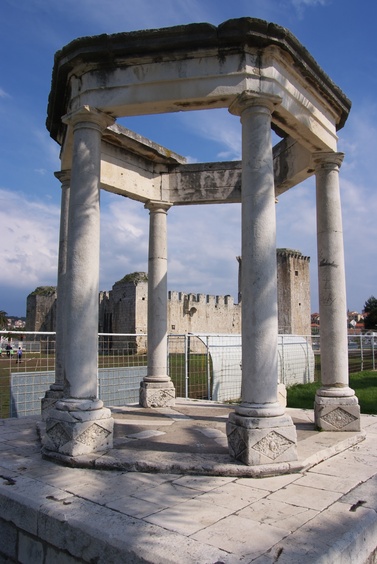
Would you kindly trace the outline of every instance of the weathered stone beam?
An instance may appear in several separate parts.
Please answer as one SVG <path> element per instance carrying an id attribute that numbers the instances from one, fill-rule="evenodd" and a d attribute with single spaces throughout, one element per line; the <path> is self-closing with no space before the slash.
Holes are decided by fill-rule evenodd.
<path id="1" fill-rule="evenodd" d="M 179 165 L 172 168 L 166 173 L 161 173 L 161 200 L 171 201 L 174 205 L 186 205 L 211 203 L 241 203 L 241 161 L 236 161 L 226 162 L 204 163 Z M 310 152 L 291 138 L 287 138 L 274 147 L 273 155 L 275 186 L 276 197 L 307 178 L 313 174 Z"/>
<path id="2" fill-rule="evenodd" d="M 183 157 L 121 126 L 115 124 L 108 128 L 102 138 L 101 153 L 101 187 L 105 190 L 145 203 L 150 200 L 168 201 L 176 205 L 184 205 L 222 203 L 239 203 L 241 199 L 241 161 L 186 164 Z M 274 176 L 276 197 L 312 175 L 314 171 L 311 160 L 311 153 L 290 136 L 277 143 L 273 149 Z M 70 136 L 67 136 L 62 152 L 62 162 L 68 166 L 68 162 L 71 157 L 71 149 Z"/>
<path id="3" fill-rule="evenodd" d="M 314 174 L 314 170 L 311 153 L 292 137 L 288 137 L 273 147 L 273 153 L 274 177 L 276 197 L 280 195 L 286 191 L 302 182 Z"/>
<path id="4" fill-rule="evenodd" d="M 166 198 L 175 205 L 185 205 L 213 203 L 236 203 L 241 201 L 241 161 L 226 162 L 202 163 L 195 164 L 180 165 L 166 173 L 161 173 L 161 187 L 162 199 Z"/>

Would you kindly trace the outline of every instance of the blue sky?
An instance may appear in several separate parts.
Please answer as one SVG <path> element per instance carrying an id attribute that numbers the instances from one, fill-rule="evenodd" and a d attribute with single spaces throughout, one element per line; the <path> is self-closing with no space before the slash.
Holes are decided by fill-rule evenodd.
<path id="1" fill-rule="evenodd" d="M 76 37 L 169 26 L 194 22 L 207 22 L 217 25 L 228 19 L 247 16 L 265 19 L 287 27 L 311 53 L 321 66 L 352 101 L 352 109 L 346 125 L 339 133 L 339 148 L 346 156 L 340 172 L 347 281 L 348 309 L 361 311 L 366 300 L 372 295 L 377 296 L 377 201 L 375 164 L 377 160 L 377 47 L 374 39 L 377 3 L 373 0 L 260 0 L 72 0 L 1 0 L 0 9 L 1 34 L 0 113 L 0 309 L 11 315 L 26 315 L 26 296 L 38 286 L 56 284 L 60 196 L 60 186 L 53 173 L 59 169 L 59 148 L 49 136 L 45 123 L 54 53 Z M 183 291 L 237 296 L 237 257 L 240 253 L 240 206 L 230 205 L 171 209 L 168 218 L 169 242 L 169 289 Z M 165 116 L 151 116 L 122 120 L 122 124 L 196 162 L 240 159 L 241 145 L 239 120 L 224 110 L 207 112 L 181 113 Z M 100 289 L 107 290 L 128 272 L 147 270 L 148 213 L 142 205 L 101 191 L 101 258 Z M 314 179 L 310 179 L 280 197 L 277 207 L 277 246 L 297 249 L 311 258 L 311 287 L 312 311 L 318 311 Z"/>

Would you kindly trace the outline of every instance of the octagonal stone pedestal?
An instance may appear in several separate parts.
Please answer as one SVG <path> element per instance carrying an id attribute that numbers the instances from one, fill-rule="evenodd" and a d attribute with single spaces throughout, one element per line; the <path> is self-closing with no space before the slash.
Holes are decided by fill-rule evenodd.
<path id="1" fill-rule="evenodd" d="M 48 456 L 50 452 L 71 456 L 75 456 L 108 450 L 113 447 L 113 431 L 114 421 L 111 416 L 110 409 L 104 408 L 102 400 L 77 400 L 65 399 L 57 402 L 50 412 L 46 422 L 46 433 L 43 441 L 44 453 Z"/>
<path id="2" fill-rule="evenodd" d="M 41 416 L 43 421 L 46 421 L 52 408 L 55 406 L 56 402 L 63 399 L 63 390 L 59 389 L 54 389 L 52 385 L 51 388 L 45 392 L 45 396 L 41 400 Z"/>
<path id="3" fill-rule="evenodd" d="M 230 456 L 250 466 L 293 461 L 297 460 L 297 442 L 296 429 L 290 416 L 286 415 L 274 417 L 247 417 L 234 413 L 230 413 L 226 428 Z"/>
<path id="4" fill-rule="evenodd" d="M 140 383 L 139 398 L 139 405 L 143 407 L 150 407 L 154 408 L 165 407 L 170 407 L 175 405 L 175 389 L 173 383 L 170 381 L 164 381 L 160 383 L 156 382 L 146 382 L 145 380 Z"/>
<path id="5" fill-rule="evenodd" d="M 360 416 L 360 408 L 357 397 L 355 395 L 348 397 L 330 397 L 322 396 L 317 393 L 314 406 L 315 422 L 317 428 L 324 431 L 360 431 L 361 427 Z"/>

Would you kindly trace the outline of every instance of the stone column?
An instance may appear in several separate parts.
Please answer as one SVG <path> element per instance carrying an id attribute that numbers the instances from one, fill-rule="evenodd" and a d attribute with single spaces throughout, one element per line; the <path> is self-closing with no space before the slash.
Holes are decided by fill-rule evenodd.
<path id="1" fill-rule="evenodd" d="M 46 420 L 49 412 L 50 408 L 54 406 L 57 400 L 63 398 L 64 378 L 64 373 L 63 369 L 64 363 L 64 332 L 63 328 L 64 324 L 65 290 L 64 286 L 65 280 L 67 257 L 68 216 L 70 189 L 70 182 L 71 172 L 66 170 L 54 173 L 61 182 L 61 202 L 60 225 L 58 262 L 57 289 L 56 335 L 55 348 L 55 382 L 50 387 L 41 401 L 41 408 L 42 420 Z"/>
<path id="2" fill-rule="evenodd" d="M 167 372 L 167 212 L 171 204 L 164 202 L 149 201 L 145 206 L 150 212 L 149 251 L 148 264 L 148 373 L 141 383 L 140 390 L 140 405 L 144 407 L 162 407 L 174 405 L 175 401 L 175 388 Z"/>
<path id="3" fill-rule="evenodd" d="M 290 417 L 286 415 L 284 408 L 278 401 L 278 328 L 275 197 L 271 134 L 271 116 L 275 106 L 281 101 L 278 97 L 246 91 L 230 106 L 230 112 L 241 116 L 242 130 L 242 379 L 241 402 L 230 416 L 227 425 L 228 444 L 231 456 L 250 466 L 296 460 L 296 430 Z"/>
<path id="4" fill-rule="evenodd" d="M 360 431 L 360 409 L 354 392 L 349 386 L 347 319 L 347 313 L 343 237 L 339 180 L 339 171 L 344 155 L 340 153 L 316 153 L 313 157 L 316 169 L 316 196 L 319 298 L 321 353 L 321 388 L 317 391 L 315 401 L 315 421 L 318 429 L 336 431 Z"/>
<path id="5" fill-rule="evenodd" d="M 99 224 L 101 137 L 102 131 L 114 121 L 111 117 L 95 109 L 86 106 L 64 117 L 63 121 L 72 128 L 73 140 L 72 168 L 68 228 L 67 259 L 65 282 L 64 329 L 64 397 L 55 404 L 46 421 L 46 435 L 44 443 L 44 453 L 52 452 L 72 456 L 105 450 L 112 446 L 113 428 L 113 420 L 110 412 L 97 397 L 98 316 L 99 266 Z"/>

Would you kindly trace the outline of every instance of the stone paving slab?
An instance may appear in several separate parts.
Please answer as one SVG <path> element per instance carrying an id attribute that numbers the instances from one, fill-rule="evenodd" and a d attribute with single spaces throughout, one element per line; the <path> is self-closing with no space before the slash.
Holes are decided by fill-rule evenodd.
<path id="1" fill-rule="evenodd" d="M 281 528 L 290 532 L 294 531 L 312 519 L 320 512 L 306 507 L 299 507 L 290 503 L 278 501 L 269 497 L 265 497 L 249 505 L 237 513 L 240 517 L 244 517 L 253 521 Z"/>
<path id="2" fill-rule="evenodd" d="M 277 562 L 281 564 L 299 564 L 310 562 L 333 564 L 345 564 L 366 563 L 369 556 L 376 546 L 377 521 L 375 512 L 361 508 L 358 515 L 349 511 L 349 506 L 341 503 L 336 503 L 326 511 L 320 513 L 290 535 L 285 537 L 260 558 L 254 561 L 258 564 L 269 564 Z"/>
<path id="3" fill-rule="evenodd" d="M 287 530 L 262 523 L 256 523 L 237 515 L 231 515 L 223 519 L 193 535 L 193 538 L 199 541 L 221 549 L 238 557 L 240 561 L 250 562 L 268 550 L 288 535 Z"/>
<path id="4" fill-rule="evenodd" d="M 335 564 L 364 564 L 377 547 L 377 417 L 363 416 L 364 433 L 318 433 L 314 430 L 311 411 L 292 410 L 292 417 L 299 422 L 299 452 L 306 454 L 294 472 L 287 468 L 286 473 L 273 476 L 235 472 L 237 465 L 226 459 L 225 447 L 217 442 L 230 407 L 219 406 L 220 419 L 215 421 L 209 405 L 196 405 L 193 411 L 184 401 L 177 412 L 168 409 L 163 413 L 138 416 L 140 410 L 133 408 L 132 416 L 122 409 L 124 440 L 111 452 L 92 460 L 82 460 L 82 467 L 64 466 L 42 458 L 35 418 L 0 421 L 0 563 L 4 554 L 27 563 L 51 561 L 73 563 L 95 561 L 99 564 L 119 563 L 186 564 L 289 564 L 313 562 Z M 123 464 L 130 444 L 135 445 L 129 452 L 145 465 L 149 472 L 131 471 Z M 159 431 L 164 435 L 149 435 L 142 438 L 128 438 L 135 433 Z M 189 439 L 186 453 L 182 441 Z M 150 471 L 154 464 L 159 466 L 155 472 Z M 212 453 L 204 452 L 212 444 Z M 99 464 L 106 457 L 106 464 Z"/>

